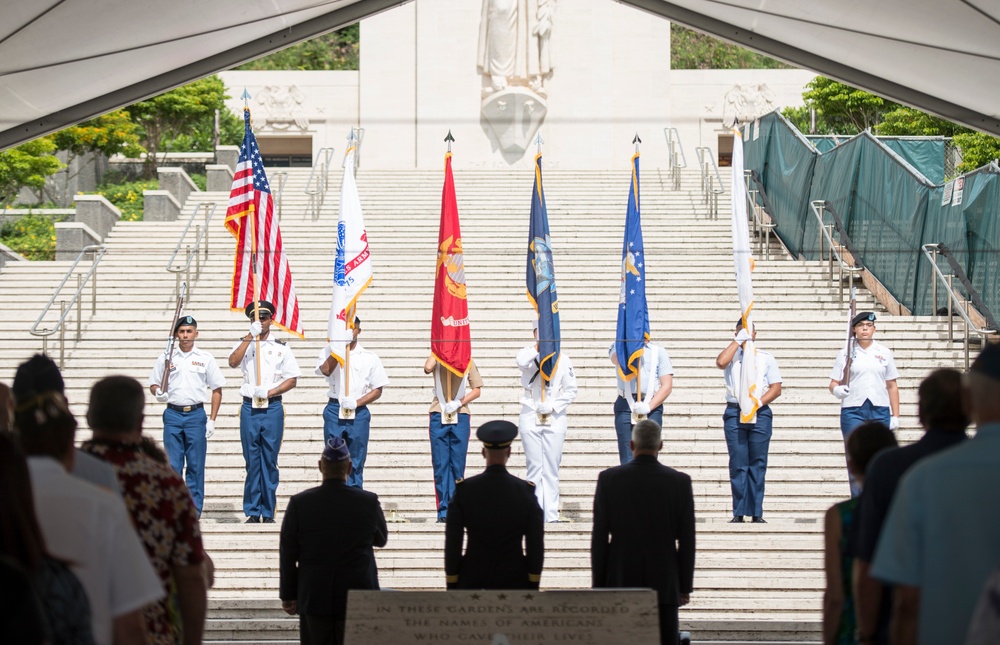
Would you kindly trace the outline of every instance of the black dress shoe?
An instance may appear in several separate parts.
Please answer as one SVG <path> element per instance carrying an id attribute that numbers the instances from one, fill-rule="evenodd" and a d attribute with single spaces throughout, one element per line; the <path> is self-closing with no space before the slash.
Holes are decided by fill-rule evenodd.
<path id="1" fill-rule="evenodd" d="M 768 523 L 760 516 L 753 516 L 751 522 L 754 523 Z"/>
<path id="2" fill-rule="evenodd" d="M 744 523 L 744 517 L 742 516 L 736 516 L 731 519 L 729 523 Z"/>
<path id="3" fill-rule="evenodd" d="M 271 524 L 275 523 L 275 519 L 272 517 L 262 517 L 262 522 L 266 524 Z"/>
<path id="4" fill-rule="evenodd" d="M 437 517 L 436 523 L 446 523 L 446 518 L 440 517 L 438 519 Z"/>
<path id="5" fill-rule="evenodd" d="M 249 524 L 254 523 L 259 523 L 261 519 L 257 516 L 250 516 L 246 519 L 245 523 Z"/>

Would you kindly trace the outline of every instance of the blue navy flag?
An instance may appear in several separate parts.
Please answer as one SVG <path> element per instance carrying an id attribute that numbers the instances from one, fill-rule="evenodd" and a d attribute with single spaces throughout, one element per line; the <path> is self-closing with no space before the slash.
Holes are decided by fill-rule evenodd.
<path id="1" fill-rule="evenodd" d="M 645 267 L 639 203 L 639 153 L 632 157 L 633 166 L 623 243 L 620 301 L 617 322 L 615 348 L 619 366 L 619 375 L 626 381 L 635 378 L 639 372 L 641 360 L 650 329 L 645 291 Z"/>
<path id="2" fill-rule="evenodd" d="M 560 354 L 560 328 L 557 295 L 549 227 L 542 184 L 541 163 L 541 154 L 535 156 L 535 180 L 532 197 L 529 231 L 526 276 L 527 296 L 538 314 L 538 326 L 540 373 L 545 381 L 550 381 L 556 370 Z"/>

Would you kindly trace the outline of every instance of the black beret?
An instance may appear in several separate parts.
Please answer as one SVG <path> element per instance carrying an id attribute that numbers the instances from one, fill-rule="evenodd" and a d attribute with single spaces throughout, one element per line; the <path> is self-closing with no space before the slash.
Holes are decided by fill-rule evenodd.
<path id="1" fill-rule="evenodd" d="M 995 343 L 987 343 L 971 365 L 970 370 L 981 374 L 996 380 L 1000 380 L 1000 346 Z"/>
<path id="2" fill-rule="evenodd" d="M 273 317 L 275 310 L 274 305 L 268 301 L 264 300 L 260 300 L 258 303 L 259 312 L 267 312 Z M 248 318 L 253 319 L 254 304 L 252 302 L 246 306 L 245 313 Z"/>
<path id="3" fill-rule="evenodd" d="M 852 328 L 856 326 L 862 322 L 869 321 L 873 322 L 876 320 L 876 316 L 874 312 L 866 311 L 857 313 L 852 320 L 851 324 Z"/>
<path id="4" fill-rule="evenodd" d="M 175 325 L 174 330 L 174 335 L 176 335 L 181 326 L 192 326 L 197 328 L 197 322 L 192 316 L 188 315 L 180 317 Z"/>
<path id="5" fill-rule="evenodd" d="M 494 420 L 481 425 L 477 430 L 476 436 L 483 443 L 485 448 L 492 449 L 498 449 L 505 448 L 511 445 L 513 439 L 517 436 L 518 430 L 517 426 L 513 422 L 502 420 Z"/>

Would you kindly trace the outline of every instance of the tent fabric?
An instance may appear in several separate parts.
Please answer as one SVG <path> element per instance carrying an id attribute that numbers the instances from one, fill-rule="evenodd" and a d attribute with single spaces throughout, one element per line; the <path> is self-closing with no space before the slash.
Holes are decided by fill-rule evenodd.
<path id="1" fill-rule="evenodd" d="M 747 144 L 746 169 L 758 172 L 773 210 L 770 214 L 778 224 L 775 231 L 793 254 L 812 260 L 820 260 L 819 223 L 809 204 L 813 201 L 825 201 L 837 212 L 863 265 L 879 280 L 897 300 L 917 315 L 930 315 L 946 302 L 940 288 L 937 307 L 932 300 L 933 269 L 921 250 L 924 244 L 945 243 L 991 313 L 1000 311 L 1000 169 L 994 162 L 944 185 L 932 183 L 885 143 L 866 131 L 824 152 L 819 152 L 777 111 L 760 118 L 760 137 Z M 954 288 L 968 295 L 957 280 Z"/>
<path id="2" fill-rule="evenodd" d="M 179 0 L 167 3 L 144 0 L 39 0 L 4 3 L 0 42 L 0 150 L 9 147 L 357 21 L 409 0 L 284 0 L 280 3 L 249 0 Z M 908 0 L 803 2 L 794 0 L 618 0 L 624 3 L 977 129 L 1000 135 L 1000 84 L 985 81 L 1000 77 L 1000 25 L 995 4 L 982 0 Z"/>
<path id="3" fill-rule="evenodd" d="M 941 184 L 945 177 L 945 159 L 948 139 L 944 137 L 893 137 L 879 136 L 878 140 L 911 165 L 932 183 Z M 821 153 L 825 153 L 851 138 L 849 135 L 805 135 L 806 139 Z"/>

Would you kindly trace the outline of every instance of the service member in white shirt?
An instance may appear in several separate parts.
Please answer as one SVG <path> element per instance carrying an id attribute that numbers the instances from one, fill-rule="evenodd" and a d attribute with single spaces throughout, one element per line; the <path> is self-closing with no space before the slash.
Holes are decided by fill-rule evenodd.
<path id="1" fill-rule="evenodd" d="M 247 474 L 244 491 L 244 511 L 248 523 L 273 523 L 276 509 L 276 491 L 279 481 L 277 461 L 284 428 L 283 394 L 294 388 L 301 373 L 299 366 L 290 348 L 282 341 L 269 335 L 275 305 L 261 299 L 258 303 L 259 319 L 253 322 L 254 310 L 253 302 L 246 307 L 245 313 L 252 321 L 249 332 L 233 349 L 228 361 L 229 367 L 241 369 L 243 377 L 241 392 L 243 399 L 240 415 L 240 433 Z M 257 380 L 255 337 L 260 339 L 260 385 Z"/>
<path id="2" fill-rule="evenodd" d="M 165 353 L 159 355 L 146 384 L 158 402 L 167 403 L 163 415 L 163 442 L 170 464 L 176 472 L 184 477 L 199 516 L 203 508 L 205 466 L 208 440 L 214 433 L 215 423 L 221 402 L 225 380 L 214 357 L 210 353 L 195 346 L 199 334 L 196 321 L 191 315 L 179 318 L 174 330 L 176 341 L 173 347 L 166 391 L 161 390 L 167 361 Z M 211 401 L 210 414 L 206 415 L 204 404 Z"/>
<path id="3" fill-rule="evenodd" d="M 521 372 L 522 393 L 519 429 L 526 460 L 526 477 L 535 487 L 535 492 L 546 522 L 559 522 L 559 472 L 563 448 L 568 426 L 567 409 L 577 396 L 577 386 L 571 360 L 565 352 L 561 350 L 555 372 L 542 397 L 542 379 L 539 362 L 538 329 L 536 324 L 534 331 L 535 343 L 521 349 L 516 356 L 516 363 Z"/>
<path id="4" fill-rule="evenodd" d="M 765 523 L 762 511 L 769 446 L 772 433 L 773 414 L 769 404 L 781 395 L 782 379 L 775 358 L 767 352 L 755 347 L 756 386 L 757 398 L 759 405 L 753 423 L 744 423 L 740 421 L 739 384 L 743 360 L 743 343 L 749 340 L 756 340 L 756 328 L 754 324 L 752 334 L 745 331 L 741 317 L 736 323 L 734 339 L 718 354 L 716 366 L 724 370 L 727 406 L 723 416 L 725 437 L 728 449 L 731 484 L 733 517 L 730 523 L 743 523 L 745 516 L 751 517 L 752 523 Z"/>
<path id="5" fill-rule="evenodd" d="M 347 479 L 347 485 L 363 488 L 363 473 L 370 433 L 371 415 L 367 405 L 378 399 L 389 380 L 379 357 L 359 344 L 358 340 L 361 330 L 361 320 L 356 317 L 350 349 L 349 363 L 350 367 L 349 391 L 344 392 L 343 369 L 332 352 L 330 346 L 324 347 L 319 356 L 315 373 L 324 377 L 329 385 L 327 405 L 323 413 L 325 446 L 335 435 L 343 438 L 347 444 L 351 456 L 353 468 Z M 347 415 L 341 415 L 341 408 L 354 412 Z"/>
<path id="6" fill-rule="evenodd" d="M 860 312 L 851 320 L 855 341 L 851 343 L 853 357 L 851 362 L 849 384 L 842 384 L 847 354 L 847 347 L 840 350 L 830 375 L 829 391 L 842 402 L 840 425 L 845 442 L 854 429 L 866 421 L 880 421 L 894 431 L 899 428 L 899 395 L 896 381 L 899 376 L 891 350 L 874 340 L 876 315 L 872 312 Z M 849 472 L 849 478 L 852 498 L 860 494 L 860 489 Z"/>
<path id="7" fill-rule="evenodd" d="M 652 344 L 647 339 L 641 362 L 641 395 L 637 395 L 637 378 L 625 381 L 621 376 L 615 345 L 609 347 L 609 357 L 614 365 L 617 379 L 618 395 L 614 405 L 615 421 L 619 455 L 621 464 L 629 463 L 633 457 L 629 445 L 631 440 L 633 424 L 633 413 L 640 418 L 650 418 L 663 428 L 663 405 L 672 390 L 672 376 L 674 372 L 670 358 L 663 347 Z"/>

